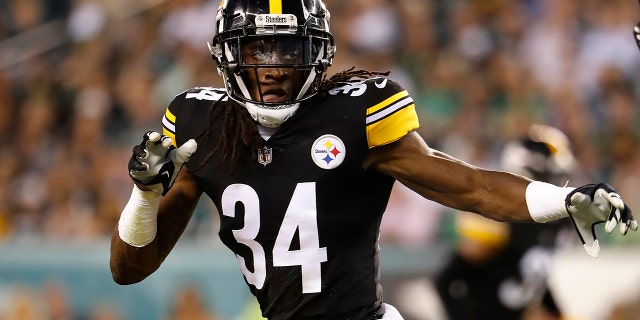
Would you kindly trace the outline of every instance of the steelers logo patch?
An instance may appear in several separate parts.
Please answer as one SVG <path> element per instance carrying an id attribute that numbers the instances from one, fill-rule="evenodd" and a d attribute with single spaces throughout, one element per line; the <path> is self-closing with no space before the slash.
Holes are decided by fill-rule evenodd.
<path id="1" fill-rule="evenodd" d="M 339 166 L 344 161 L 346 153 L 345 145 L 341 139 L 334 135 L 327 134 L 316 139 L 311 148 L 311 158 L 317 166 L 323 169 L 333 169 Z"/>

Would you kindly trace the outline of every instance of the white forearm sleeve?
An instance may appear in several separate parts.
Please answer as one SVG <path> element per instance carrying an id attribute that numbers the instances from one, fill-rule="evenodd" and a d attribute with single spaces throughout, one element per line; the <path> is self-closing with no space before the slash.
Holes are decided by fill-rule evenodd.
<path id="1" fill-rule="evenodd" d="M 531 216 L 535 222 L 542 223 L 559 219 L 569 216 L 565 206 L 565 197 L 575 188 L 567 187 L 559 187 L 548 183 L 537 181 L 533 181 L 527 186 L 525 196 L 528 209 Z"/>
<path id="2" fill-rule="evenodd" d="M 123 210 L 118 223 L 118 232 L 121 239 L 128 244 L 135 247 L 142 247 L 152 242 L 156 235 L 157 229 L 157 215 L 161 197 L 156 193 L 152 191 L 143 191 L 134 185 L 130 199 Z"/>

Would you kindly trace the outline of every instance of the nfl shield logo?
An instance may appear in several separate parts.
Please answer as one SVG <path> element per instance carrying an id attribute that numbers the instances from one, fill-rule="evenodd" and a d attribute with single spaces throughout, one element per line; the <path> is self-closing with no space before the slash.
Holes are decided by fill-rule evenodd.
<path id="1" fill-rule="evenodd" d="M 265 166 L 270 163 L 272 162 L 272 148 L 270 148 L 265 146 L 262 148 L 258 149 L 258 162 L 263 165 Z"/>

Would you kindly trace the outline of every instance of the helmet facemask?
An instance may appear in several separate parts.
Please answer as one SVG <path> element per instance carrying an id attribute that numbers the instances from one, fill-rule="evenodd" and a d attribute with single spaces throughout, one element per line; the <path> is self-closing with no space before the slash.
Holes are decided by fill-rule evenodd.
<path id="1" fill-rule="evenodd" d="M 259 14 L 254 17 L 255 24 L 217 34 L 210 48 L 213 57 L 218 63 L 218 71 L 223 77 L 230 98 L 245 106 L 255 120 L 268 127 L 277 127 L 295 113 L 301 101 L 308 99 L 317 93 L 323 74 L 331 63 L 335 47 L 330 33 L 313 29 L 298 25 L 296 16 L 284 14 Z"/>

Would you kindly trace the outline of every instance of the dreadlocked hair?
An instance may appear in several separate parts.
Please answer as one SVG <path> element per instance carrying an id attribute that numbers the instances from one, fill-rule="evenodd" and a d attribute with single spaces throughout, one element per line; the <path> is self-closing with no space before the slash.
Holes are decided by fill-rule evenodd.
<path id="1" fill-rule="evenodd" d="M 257 160 L 257 151 L 264 146 L 264 141 L 259 134 L 255 121 L 244 107 L 230 99 L 225 102 L 217 101 L 211 110 L 209 118 L 209 127 L 197 137 L 205 136 L 206 134 L 207 138 L 205 147 L 209 145 L 211 136 L 209 133 L 212 129 L 214 121 L 214 109 L 220 107 L 224 107 L 224 118 L 221 138 L 214 147 L 206 156 L 197 169 L 200 169 L 211 157 L 218 152 L 222 152 L 220 160 L 223 163 L 230 161 L 231 171 L 235 170 L 239 157 L 239 152 L 244 146 L 252 150 L 252 157 Z M 318 88 L 318 94 L 322 97 L 326 96 L 331 89 L 335 88 L 341 83 L 358 81 L 379 76 L 387 76 L 391 73 L 388 71 L 384 72 L 370 71 L 359 69 L 352 68 L 336 73 L 327 79 L 327 75 L 324 76 Z"/>
<path id="2" fill-rule="evenodd" d="M 218 101 L 214 102 L 209 115 L 209 125 L 206 130 L 200 133 L 197 138 L 206 136 L 205 149 L 209 148 L 211 140 L 211 132 L 215 118 L 215 109 L 220 107 L 224 108 L 223 113 L 224 120 L 223 123 L 222 134 L 216 145 L 209 152 L 195 170 L 201 169 L 207 161 L 211 159 L 213 155 L 220 151 L 222 152 L 220 159 L 223 164 L 230 160 L 232 171 L 236 167 L 239 156 L 239 149 L 243 146 L 249 147 L 252 152 L 252 156 L 256 158 L 258 149 L 262 147 L 264 143 L 260 135 L 253 119 L 244 107 L 230 99 L 224 101 Z"/>
<path id="3" fill-rule="evenodd" d="M 390 71 L 381 72 L 377 71 L 371 71 L 359 69 L 355 69 L 355 66 L 348 69 L 337 73 L 333 75 L 328 79 L 326 73 L 318 89 L 318 94 L 325 95 L 332 89 L 338 86 L 340 83 L 349 82 L 371 78 L 378 76 L 382 76 L 387 77 L 390 73 Z"/>

